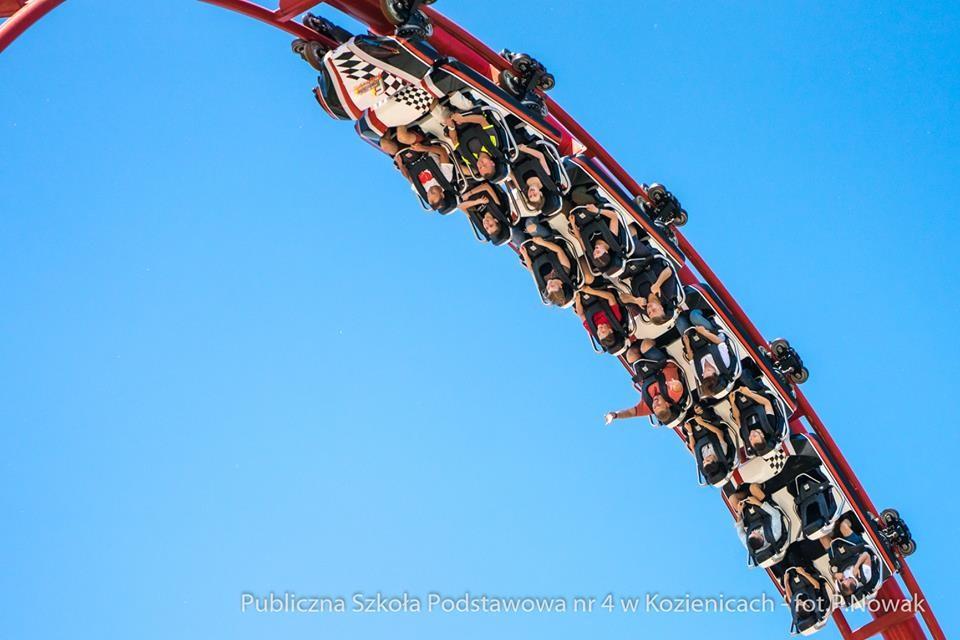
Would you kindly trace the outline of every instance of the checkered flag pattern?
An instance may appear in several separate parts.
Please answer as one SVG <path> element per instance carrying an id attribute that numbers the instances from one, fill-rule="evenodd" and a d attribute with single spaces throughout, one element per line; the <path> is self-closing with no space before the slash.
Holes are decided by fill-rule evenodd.
<path id="1" fill-rule="evenodd" d="M 780 449 L 777 449 L 765 459 L 772 471 L 776 474 L 780 473 L 783 469 L 788 458 Z"/>
<path id="2" fill-rule="evenodd" d="M 395 92 L 391 97 L 396 101 L 407 105 L 415 109 L 420 112 L 425 113 L 429 110 L 433 102 L 432 96 L 424 90 L 411 84 L 406 84 Z"/>
<path id="3" fill-rule="evenodd" d="M 375 66 L 364 61 L 355 56 L 351 52 L 347 51 L 334 58 L 334 63 L 341 75 L 357 81 L 364 81 L 376 77 L 379 73 L 379 69 Z"/>
<path id="4" fill-rule="evenodd" d="M 404 90 L 405 87 L 411 86 L 408 83 L 394 75 L 384 72 L 380 79 L 384 94 L 391 97 Z"/>

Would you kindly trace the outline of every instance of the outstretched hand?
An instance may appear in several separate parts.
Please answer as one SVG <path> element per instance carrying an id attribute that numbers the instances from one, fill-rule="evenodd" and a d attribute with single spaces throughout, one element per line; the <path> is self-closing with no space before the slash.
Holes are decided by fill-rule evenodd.
<path id="1" fill-rule="evenodd" d="M 609 425 L 616 419 L 616 415 L 615 412 L 609 412 L 604 415 L 604 419 L 605 425 Z"/>

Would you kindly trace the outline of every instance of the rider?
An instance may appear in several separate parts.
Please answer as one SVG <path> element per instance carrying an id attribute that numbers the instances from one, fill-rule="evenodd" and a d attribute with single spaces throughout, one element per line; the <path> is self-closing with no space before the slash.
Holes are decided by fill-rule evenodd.
<path id="1" fill-rule="evenodd" d="M 588 332 L 592 334 L 605 350 L 609 350 L 623 340 L 627 340 L 630 324 L 638 314 L 637 301 L 632 295 L 601 286 L 603 282 L 591 274 L 589 269 L 584 269 L 584 285 L 577 293 L 575 297 L 575 311 L 582 321 Z M 603 299 L 607 303 L 614 318 L 612 323 L 605 310 L 597 310 L 593 312 L 592 317 L 588 319 L 585 314 L 583 294 L 594 296 Z M 622 330 L 619 336 L 614 321 Z M 596 332 L 591 329 L 591 320 Z"/>
<path id="2" fill-rule="evenodd" d="M 582 321 L 585 328 L 590 332 L 590 324 L 583 309 L 582 294 L 589 294 L 604 299 L 608 304 L 615 321 L 622 325 L 624 321 L 624 314 L 620 303 L 615 294 L 609 291 L 595 288 L 586 284 L 575 296 L 575 311 Z M 617 341 L 616 331 L 611 324 L 611 320 L 604 311 L 600 310 L 593 313 L 591 320 L 596 327 L 596 339 L 606 349 L 612 348 Z"/>
<path id="3" fill-rule="evenodd" d="M 665 295 L 663 288 L 674 275 L 673 269 L 666 263 L 655 260 L 651 253 L 641 271 L 632 275 L 632 282 L 631 287 L 633 295 L 638 299 L 638 304 L 652 322 L 657 325 L 665 324 L 672 318 L 675 305 L 670 295 Z M 659 262 L 664 265 L 655 278 L 644 276 Z M 641 247 L 646 246 L 641 243 Z"/>
<path id="4" fill-rule="evenodd" d="M 841 571 L 834 571 L 833 576 L 842 594 L 847 597 L 852 596 L 858 589 L 871 581 L 874 569 L 872 556 L 865 549 L 865 543 L 862 535 L 856 532 L 851 521 L 851 516 L 847 515 L 838 521 L 834 529 L 834 535 L 856 545 L 863 545 L 864 550 L 857 556 L 856 562 L 852 563 Z M 832 548 L 833 537 L 826 536 L 821 539 L 825 547 Z"/>
<path id="5" fill-rule="evenodd" d="M 794 580 L 798 582 L 798 587 L 802 586 L 801 579 L 806 581 L 813 589 L 815 593 L 821 593 L 823 590 L 822 582 L 810 574 L 807 570 L 800 566 L 794 566 L 787 570 L 796 574 L 792 579 L 788 579 L 786 574 L 783 580 L 784 593 L 786 602 L 790 604 L 795 617 L 799 614 L 808 614 L 816 611 L 818 607 L 817 601 L 806 596 L 801 593 L 797 593 L 797 602 L 794 601 Z"/>
<path id="6" fill-rule="evenodd" d="M 536 212 L 541 212 L 546 201 L 544 191 L 546 187 L 536 171 L 529 170 L 522 173 L 519 177 L 519 182 L 511 177 L 511 182 L 514 187 L 521 191 L 529 208 Z M 551 169 L 543 152 L 531 146 L 524 144 L 517 144 L 517 150 L 535 159 L 543 170 L 545 175 L 551 175 Z"/>
<path id="7" fill-rule="evenodd" d="M 382 150 L 394 157 L 397 167 L 409 181 L 419 183 L 428 203 L 432 208 L 437 209 L 445 204 L 448 194 L 438 181 L 438 177 L 424 168 L 412 176 L 410 166 L 425 154 L 433 159 L 443 178 L 449 183 L 453 181 L 455 173 L 455 167 L 446 148 L 440 144 L 427 144 L 423 135 L 404 126 L 397 126 L 392 136 L 390 130 L 379 140 L 379 145 Z"/>
<path id="8" fill-rule="evenodd" d="M 779 420 L 774 405 L 768 397 L 744 385 L 735 388 L 728 397 L 734 421 L 742 433 L 745 429 L 749 429 L 746 435 L 747 443 L 756 455 L 765 455 L 773 448 L 768 435 L 761 427 L 759 421 L 754 421 L 747 425 L 743 424 L 742 420 L 741 409 L 758 406 L 762 408 L 766 421 L 771 427 L 775 427 Z"/>
<path id="9" fill-rule="evenodd" d="M 548 302 L 557 306 L 562 306 L 567 304 L 574 292 L 568 291 L 563 278 L 556 270 L 554 266 L 545 262 L 540 268 L 542 273 L 533 276 L 540 275 L 544 284 L 541 293 Z M 557 262 L 568 280 L 573 275 L 573 265 L 566 251 L 554 242 L 543 237 L 536 235 L 531 238 L 531 242 L 555 254 Z M 520 246 L 520 253 L 527 268 L 533 273 L 534 267 L 526 246 Z"/>
<path id="10" fill-rule="evenodd" d="M 682 338 L 684 355 L 688 362 L 694 362 L 695 354 L 691 344 L 691 337 L 688 330 L 693 330 L 705 340 L 716 345 L 720 362 L 716 361 L 714 354 L 709 351 L 699 357 L 699 362 L 694 364 L 699 376 L 701 396 L 712 396 L 722 390 L 720 382 L 721 374 L 730 371 L 733 364 L 733 356 L 730 349 L 728 336 L 721 330 L 717 329 L 713 323 L 707 319 L 700 309 L 693 309 L 688 313 L 680 315 L 677 320 L 676 326 Z"/>
<path id="11" fill-rule="evenodd" d="M 502 211 L 505 207 L 501 192 L 487 182 L 482 182 L 465 191 L 462 195 L 462 200 L 459 206 L 469 217 L 471 213 L 470 210 L 476 207 L 475 214 L 484 231 L 490 239 L 499 237 L 505 230 L 502 221 L 494 216 L 489 207 L 491 203 Z"/>
<path id="12" fill-rule="evenodd" d="M 729 497 L 729 502 L 738 516 L 737 526 L 740 537 L 750 551 L 752 557 L 780 541 L 784 533 L 782 515 L 767 498 L 765 493 L 759 484 L 750 484 L 746 491 L 740 489 Z M 753 518 L 760 517 L 758 511 L 768 518 L 770 522 L 770 532 L 769 539 L 763 527 L 754 526 L 748 530 L 748 512 L 753 508 Z"/>
<path id="13" fill-rule="evenodd" d="M 682 372 L 674 362 L 668 360 L 665 352 L 656 346 L 653 340 L 644 339 L 637 348 L 636 343 L 627 350 L 626 361 L 635 363 L 640 359 L 650 359 L 665 363 L 656 375 L 641 380 L 640 384 L 644 398 L 635 406 L 605 414 L 605 423 L 609 425 L 615 420 L 646 416 L 652 413 L 664 424 L 672 421 L 685 394 L 685 386 L 682 380 Z M 650 397 L 649 406 L 645 398 Z M 664 383 L 661 387 L 661 376 Z M 666 393 L 662 393 L 665 387 Z"/>
<path id="14" fill-rule="evenodd" d="M 601 238 L 594 240 L 591 248 L 583 239 L 575 216 L 572 212 L 568 217 L 572 231 L 582 247 L 589 254 L 590 263 L 600 271 L 604 271 L 610 264 L 613 259 L 612 248 L 608 242 Z M 590 213 L 597 214 L 607 219 L 608 226 L 613 237 L 619 237 L 620 229 L 620 221 L 615 211 L 607 207 L 601 207 L 596 204 L 591 203 L 583 206 Z"/>
<path id="15" fill-rule="evenodd" d="M 720 443 L 720 451 L 716 450 L 713 443 L 709 442 L 705 443 L 700 449 L 701 468 L 704 476 L 709 478 L 721 469 L 721 461 L 727 458 L 728 453 L 727 435 L 723 429 L 714 425 L 721 423 L 720 419 L 712 409 L 706 408 L 697 403 L 694 407 L 694 416 L 691 420 L 716 436 L 716 441 Z M 693 426 L 688 421 L 683 424 L 688 449 L 693 452 L 696 445 Z"/>

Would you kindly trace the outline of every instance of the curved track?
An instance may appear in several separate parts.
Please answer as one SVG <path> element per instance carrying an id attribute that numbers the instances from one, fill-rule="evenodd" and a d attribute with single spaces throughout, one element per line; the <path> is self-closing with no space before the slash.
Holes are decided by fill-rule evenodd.
<path id="1" fill-rule="evenodd" d="M 899 567 L 898 575 L 886 581 L 876 599 L 889 605 L 868 624 L 855 630 L 850 627 L 841 609 L 834 610 L 833 618 L 845 640 L 861 640 L 879 635 L 889 640 L 909 640 L 930 637 L 940 640 L 945 636 L 906 561 L 897 551 L 892 558 L 881 546 L 881 551 L 890 565 Z M 793 434 L 814 433 L 819 439 L 848 500 L 863 521 L 868 521 L 867 515 L 879 513 L 828 431 L 800 389 L 792 390 L 796 401 L 789 423 Z M 509 66 L 506 60 L 458 25 L 430 7 L 425 9 L 435 27 L 430 42 L 441 54 L 455 58 L 483 75 Z M 559 149 L 565 155 L 581 150 L 593 159 L 631 195 L 648 199 L 646 192 L 601 145 L 552 99 L 545 97 L 550 114 L 548 121 L 563 133 Z M 677 231 L 677 244 L 687 260 L 680 273 L 680 279 L 686 286 L 706 282 L 725 306 L 742 335 L 742 342 L 755 353 L 770 346 L 733 297 L 686 238 Z M 319 41 L 333 48 L 336 44 L 294 20 L 297 16 L 321 3 L 316 0 L 280 0 L 280 6 L 272 10 L 245 0 L 200 0 L 229 10 L 237 12 L 282 30 L 298 38 Z M 0 52 L 64 0 L 0 0 L 0 18 L 7 18 L 0 25 Z M 392 33 L 392 27 L 382 15 L 378 0 L 329 0 L 326 4 L 366 24 L 372 32 L 379 34 Z M 920 610 L 899 611 L 895 604 L 908 599 L 925 604 Z"/>

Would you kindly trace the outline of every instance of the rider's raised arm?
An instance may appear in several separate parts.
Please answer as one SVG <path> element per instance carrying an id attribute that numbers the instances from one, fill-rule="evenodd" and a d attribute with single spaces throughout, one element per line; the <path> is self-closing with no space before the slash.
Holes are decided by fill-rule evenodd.
<path id="1" fill-rule="evenodd" d="M 548 240 L 538 237 L 533 237 L 533 242 L 542 246 L 552 251 L 556 254 L 559 261 L 564 268 L 569 271 L 572 266 L 569 259 L 566 254 L 566 252 L 557 244 Z"/>
<path id="2" fill-rule="evenodd" d="M 487 194 L 491 201 L 499 204 L 500 200 L 499 196 L 497 192 L 491 184 L 485 182 L 481 186 L 481 192 Z"/>
<path id="3" fill-rule="evenodd" d="M 704 327 L 698 325 L 694 329 L 699 333 L 706 339 L 716 345 L 724 344 L 724 340 L 715 333 Z"/>
<path id="4" fill-rule="evenodd" d="M 688 449 L 692 451 L 694 446 L 695 442 L 693 435 L 693 431 L 689 424 L 685 422 L 682 426 L 683 427 L 686 444 Z"/>
<path id="5" fill-rule="evenodd" d="M 629 408 L 612 412 L 614 419 L 627 419 L 648 416 L 650 412 L 642 402 L 639 404 Z"/>
<path id="6" fill-rule="evenodd" d="M 445 131 L 446 135 L 450 141 L 453 148 L 455 149 L 459 147 L 459 137 L 456 128 L 451 116 L 450 122 L 445 126 Z"/>
<path id="7" fill-rule="evenodd" d="M 725 438 L 725 435 L 722 430 L 717 427 L 699 416 L 695 416 L 695 421 L 709 431 L 715 435 L 716 435 L 719 441 L 723 442 Z"/>
<path id="8" fill-rule="evenodd" d="M 583 292 L 602 298 L 608 302 L 613 307 L 619 305 L 615 295 L 608 291 L 602 289 L 598 289 L 588 286 L 582 288 Z"/>
<path id="9" fill-rule="evenodd" d="M 482 204 L 486 204 L 489 200 L 485 197 L 479 197 L 461 201 L 458 208 L 467 213 L 467 210 L 471 208 Z"/>
<path id="10" fill-rule="evenodd" d="M 581 297 L 578 292 L 575 296 L 574 303 L 574 310 L 577 315 L 586 323 L 587 319 L 583 309 Z M 585 287 L 583 290 L 585 293 L 588 289 Z"/>
<path id="11" fill-rule="evenodd" d="M 619 217 L 616 212 L 608 208 L 604 207 L 599 209 L 599 214 L 605 217 L 609 220 L 609 227 L 612 233 L 616 236 L 619 232 L 619 228 L 620 222 Z"/>
<path id="12" fill-rule="evenodd" d="M 429 145 L 418 143 L 410 145 L 413 150 L 432 154 L 437 156 L 441 164 L 446 164 L 450 163 L 450 159 L 449 154 L 444 146 L 440 145 Z"/>
<path id="13" fill-rule="evenodd" d="M 473 114 L 467 115 L 456 113 L 451 116 L 451 118 L 455 123 L 464 124 L 477 124 L 483 126 L 485 126 L 489 124 L 486 118 L 479 114 Z"/>
<path id="14" fill-rule="evenodd" d="M 407 126 L 401 125 L 396 128 L 396 138 L 398 142 L 410 146 L 416 144 L 420 141 L 420 137 L 415 133 L 410 131 Z"/>
<path id="15" fill-rule="evenodd" d="M 659 291 L 661 288 L 673 274 L 672 269 L 668 266 L 662 270 L 654 284 L 652 288 Z"/>
<path id="16" fill-rule="evenodd" d="M 525 245 L 520 245 L 519 252 L 526 268 L 532 269 L 532 263 L 529 256 L 527 249 Z"/>
<path id="17" fill-rule="evenodd" d="M 683 348 L 683 353 L 685 358 L 689 360 L 693 360 L 693 352 L 690 343 L 689 336 L 687 332 L 683 332 L 681 335 L 681 340 Z"/>
<path id="18" fill-rule="evenodd" d="M 549 175 L 550 173 L 550 168 L 543 153 L 535 148 L 521 143 L 517 148 L 525 153 L 537 159 L 543 168 L 545 173 Z"/>
<path id="19" fill-rule="evenodd" d="M 383 135 L 379 141 L 379 146 L 382 151 L 392 156 L 396 155 L 401 149 L 397 141 L 387 135 Z"/>
<path id="20" fill-rule="evenodd" d="M 796 567 L 796 571 L 811 584 L 814 588 L 819 588 L 819 583 L 807 572 L 801 567 Z"/>
<path id="21" fill-rule="evenodd" d="M 739 391 L 745 395 L 751 398 L 764 407 L 767 413 L 773 414 L 774 412 L 773 406 L 770 400 L 765 396 L 747 388 L 744 388 Z"/>

